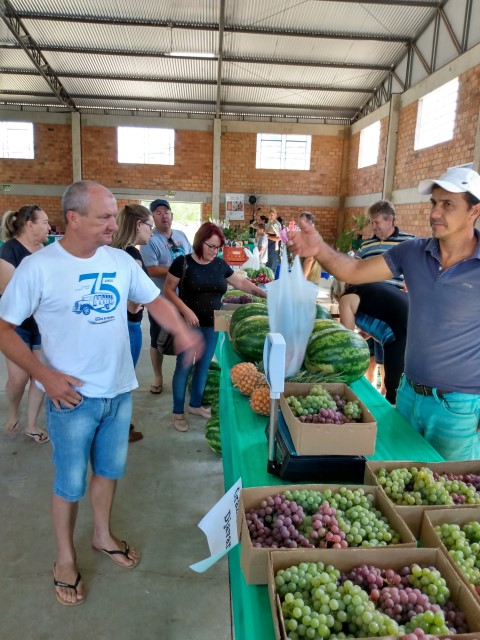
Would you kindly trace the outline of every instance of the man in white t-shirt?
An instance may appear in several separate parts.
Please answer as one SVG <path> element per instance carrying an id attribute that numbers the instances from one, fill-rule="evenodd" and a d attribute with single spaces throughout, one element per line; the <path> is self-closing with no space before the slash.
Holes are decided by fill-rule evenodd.
<path id="1" fill-rule="evenodd" d="M 131 390 L 138 386 L 131 357 L 127 321 L 127 301 L 145 305 L 151 314 L 175 335 L 176 348 L 191 360 L 203 350 L 197 335 L 187 327 L 174 307 L 159 294 L 159 290 L 126 252 L 108 247 L 116 230 L 117 201 L 109 190 L 92 181 L 81 181 L 70 186 L 63 197 L 62 206 L 65 219 L 65 235 L 61 240 L 26 258 L 16 270 L 0 301 L 0 348 L 6 356 L 40 382 L 46 392 L 47 425 L 54 450 L 55 477 L 52 503 L 53 521 L 57 544 L 57 555 L 54 567 L 54 582 L 57 601 L 70 606 L 84 603 L 84 588 L 77 566 L 73 536 L 79 500 L 84 496 L 89 459 L 93 470 L 90 489 L 94 520 L 92 547 L 105 553 L 122 568 L 133 569 L 141 559 L 138 552 L 110 532 L 110 516 L 117 479 L 123 475 L 126 461 L 131 410 Z M 15 333 L 15 327 L 32 314 L 38 323 L 44 347 L 45 365 L 38 360 Z"/>

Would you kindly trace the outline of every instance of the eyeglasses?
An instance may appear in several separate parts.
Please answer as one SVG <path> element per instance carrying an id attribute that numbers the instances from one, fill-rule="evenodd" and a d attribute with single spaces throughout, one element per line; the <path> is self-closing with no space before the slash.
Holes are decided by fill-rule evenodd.
<path id="1" fill-rule="evenodd" d="M 222 246 L 220 245 L 213 245 L 209 244 L 206 242 L 203 243 L 210 249 L 210 250 L 218 252 L 221 250 Z"/>
<path id="2" fill-rule="evenodd" d="M 154 229 L 154 225 L 150 224 L 151 223 L 141 221 L 141 224 L 143 224 L 149 227 L 150 230 L 153 230 Z"/>
<path id="3" fill-rule="evenodd" d="M 168 245 L 170 246 L 173 252 L 180 252 L 180 249 L 177 243 L 176 244 L 172 237 L 169 237 L 167 240 Z"/>
<path id="4" fill-rule="evenodd" d="M 41 208 L 37 205 L 33 205 L 29 210 L 26 215 L 25 218 L 25 222 L 29 220 L 36 211 L 41 211 Z"/>

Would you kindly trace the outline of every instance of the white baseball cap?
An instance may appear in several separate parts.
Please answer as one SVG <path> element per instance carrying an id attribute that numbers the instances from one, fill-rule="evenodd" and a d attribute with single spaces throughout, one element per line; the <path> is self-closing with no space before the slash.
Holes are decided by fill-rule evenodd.
<path id="1" fill-rule="evenodd" d="M 418 188 L 419 193 L 426 195 L 431 194 L 434 187 L 437 186 L 444 189 L 449 192 L 454 193 L 461 193 L 468 192 L 480 200 L 480 175 L 475 171 L 471 169 L 463 167 L 454 167 L 449 169 L 439 178 L 434 180 L 430 179 L 424 180 L 419 183 Z"/>

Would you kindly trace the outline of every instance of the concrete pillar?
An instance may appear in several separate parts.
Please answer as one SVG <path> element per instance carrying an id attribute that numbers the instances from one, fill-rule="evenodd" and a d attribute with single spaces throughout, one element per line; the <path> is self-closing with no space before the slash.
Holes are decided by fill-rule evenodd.
<path id="1" fill-rule="evenodd" d="M 344 129 L 344 141 L 342 161 L 341 177 L 340 184 L 339 203 L 337 221 L 336 241 L 342 233 L 345 225 L 345 200 L 348 189 L 348 169 L 350 150 L 351 128 L 347 126 Z"/>
<path id="2" fill-rule="evenodd" d="M 390 103 L 388 129 L 386 146 L 384 172 L 384 177 L 382 195 L 382 199 L 392 200 L 393 187 L 394 183 L 396 161 L 396 157 L 398 134 L 398 127 L 401 99 L 401 94 L 397 93 L 391 95 Z"/>
<path id="3" fill-rule="evenodd" d="M 220 118 L 215 118 L 213 130 L 213 162 L 212 197 L 212 219 L 218 220 L 220 216 L 220 192 L 221 170 L 221 124 L 222 122 Z"/>
<path id="4" fill-rule="evenodd" d="M 71 115 L 72 143 L 72 165 L 73 183 L 82 179 L 82 160 L 81 137 L 81 115 L 77 112 L 72 112 Z"/>

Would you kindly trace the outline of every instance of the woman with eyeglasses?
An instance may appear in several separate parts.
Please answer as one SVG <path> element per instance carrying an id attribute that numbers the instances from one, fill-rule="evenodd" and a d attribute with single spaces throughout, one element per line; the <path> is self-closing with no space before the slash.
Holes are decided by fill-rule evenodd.
<path id="1" fill-rule="evenodd" d="M 119 212 L 117 218 L 118 229 L 112 240 L 112 246 L 124 250 L 137 262 L 144 272 L 148 274 L 140 252 L 137 246 L 147 244 L 152 234 L 154 226 L 152 216 L 148 209 L 139 204 L 125 205 Z M 127 314 L 130 346 L 134 367 L 137 363 L 141 352 L 142 344 L 142 331 L 141 326 L 143 315 L 143 306 L 128 301 L 127 308 Z M 135 442 L 143 438 L 143 434 L 135 429 L 134 425 L 130 424 L 129 442 Z"/>
<path id="2" fill-rule="evenodd" d="M 190 428 L 186 420 L 184 408 L 188 377 L 193 365 L 192 387 L 188 412 L 208 419 L 211 415 L 210 407 L 201 406 L 205 388 L 209 366 L 215 351 L 218 335 L 214 330 L 214 311 L 221 308 L 221 301 L 229 283 L 235 288 L 260 297 L 266 297 L 266 293 L 247 279 L 240 276 L 222 259 L 217 256 L 225 244 L 225 239 L 220 227 L 210 222 L 206 222 L 200 226 L 194 237 L 192 254 L 176 258 L 171 265 L 165 283 L 164 296 L 173 303 L 184 317 L 187 324 L 202 333 L 205 343 L 204 353 L 192 366 L 184 366 L 182 353 L 178 355 L 172 382 L 173 398 L 173 425 L 176 430 L 184 432 Z"/>
<path id="3" fill-rule="evenodd" d="M 18 211 L 8 211 L 3 215 L 2 222 L 3 239 L 5 243 L 0 249 L 0 293 L 3 293 L 15 270 L 24 258 L 42 248 L 47 241 L 50 230 L 47 213 L 38 205 L 22 206 Z M 4 426 L 6 432 L 13 435 L 18 431 L 19 423 L 19 407 L 27 385 L 30 379 L 27 403 L 27 418 L 24 434 L 40 444 L 49 442 L 49 435 L 38 427 L 37 421 L 44 395 L 29 374 L 6 358 L 7 374 L 6 392 L 8 403 L 7 417 Z M 24 341 L 39 359 L 41 358 L 41 339 L 37 324 L 32 315 L 16 328 L 16 332 Z"/>

